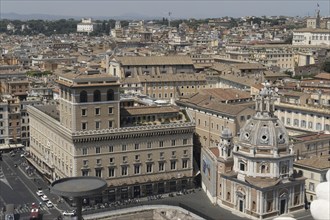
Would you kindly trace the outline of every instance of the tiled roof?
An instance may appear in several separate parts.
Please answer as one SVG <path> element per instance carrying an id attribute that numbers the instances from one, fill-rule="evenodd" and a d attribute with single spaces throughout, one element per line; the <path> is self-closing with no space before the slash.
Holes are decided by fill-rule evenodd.
<path id="1" fill-rule="evenodd" d="M 248 92 L 243 91 L 235 89 L 229 88 L 216 88 L 214 89 L 204 89 L 199 93 L 212 96 L 224 101 L 228 100 L 247 99 L 251 97 L 250 93 Z"/>
<path id="2" fill-rule="evenodd" d="M 317 156 L 306 159 L 299 160 L 293 163 L 295 164 L 304 166 L 319 169 L 326 169 L 330 168 L 330 161 L 328 159 L 330 158 L 327 154 L 327 156 L 323 156 L 319 157 Z"/>
<path id="3" fill-rule="evenodd" d="M 240 69 L 265 69 L 267 68 L 262 65 L 263 64 L 256 63 L 239 63 L 235 64 L 232 64 L 232 66 L 237 68 Z"/>
<path id="4" fill-rule="evenodd" d="M 281 181 L 280 179 L 270 178 L 254 177 L 250 177 L 246 176 L 245 179 L 247 182 L 253 185 L 258 187 L 263 188 L 271 187 L 276 185 Z"/>
<path id="5" fill-rule="evenodd" d="M 141 107 L 130 107 L 122 108 L 121 111 L 121 116 L 125 116 L 140 115 L 147 115 L 155 114 L 174 113 L 178 113 L 179 111 L 180 110 L 176 108 L 171 106 L 143 106 Z"/>
<path id="6" fill-rule="evenodd" d="M 312 28 L 311 28 L 301 28 L 303 29 L 298 29 L 293 32 L 299 32 L 297 33 L 301 32 L 305 32 L 318 33 L 329 33 L 329 29 Z"/>
<path id="7" fill-rule="evenodd" d="M 330 73 L 329 73 L 323 72 L 325 73 L 320 73 L 315 76 L 314 78 L 328 80 L 330 80 Z"/>
<path id="8" fill-rule="evenodd" d="M 129 57 L 116 57 L 115 59 L 119 61 L 122 65 L 127 66 L 136 66 L 155 65 L 193 65 L 192 59 L 188 56 L 158 56 L 140 57 L 136 57 L 133 56 Z"/>

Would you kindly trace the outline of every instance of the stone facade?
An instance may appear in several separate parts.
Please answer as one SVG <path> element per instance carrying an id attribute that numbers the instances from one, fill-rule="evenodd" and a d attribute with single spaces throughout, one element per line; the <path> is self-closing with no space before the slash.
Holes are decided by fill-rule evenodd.
<path id="1" fill-rule="evenodd" d="M 126 120 L 125 128 L 121 126 L 120 100 L 119 99 L 117 78 L 107 75 L 73 75 L 67 74 L 59 78 L 60 94 L 59 105 L 52 106 L 28 107 L 30 118 L 31 140 L 29 161 L 51 181 L 64 177 L 85 176 L 96 176 L 104 178 L 108 183 L 109 188 L 101 200 L 106 201 L 112 201 L 173 191 L 191 187 L 193 174 L 192 143 L 194 128 L 194 123 L 190 122 L 190 119 L 177 111 L 177 117 L 172 117 L 170 121 L 162 123 L 158 120 L 145 124 L 134 124 L 128 125 Z"/>

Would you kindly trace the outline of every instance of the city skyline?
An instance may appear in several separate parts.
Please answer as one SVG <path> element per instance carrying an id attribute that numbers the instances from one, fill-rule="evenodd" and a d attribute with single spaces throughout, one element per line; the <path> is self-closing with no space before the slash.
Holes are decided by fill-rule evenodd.
<path id="1" fill-rule="evenodd" d="M 330 12 L 330 5 L 329 1 L 319 0 L 320 1 L 308 0 L 274 1 L 270 0 L 238 1 L 216 0 L 201 1 L 193 0 L 169 1 L 133 0 L 115 1 L 111 0 L 85 1 L 78 0 L 64 1 L 60 0 L 54 1 L 41 1 L 37 0 L 33 1 L 26 1 L 14 0 L 15 1 L 1 0 L 0 14 L 16 13 L 24 15 L 35 14 L 43 14 L 70 17 L 108 17 L 109 19 L 113 17 L 133 17 L 158 18 L 167 17 L 170 11 L 172 19 L 181 18 L 203 18 L 222 17 L 227 16 L 231 17 L 254 16 L 272 16 L 276 15 L 295 16 L 314 16 L 318 5 L 322 16 L 329 16 Z"/>

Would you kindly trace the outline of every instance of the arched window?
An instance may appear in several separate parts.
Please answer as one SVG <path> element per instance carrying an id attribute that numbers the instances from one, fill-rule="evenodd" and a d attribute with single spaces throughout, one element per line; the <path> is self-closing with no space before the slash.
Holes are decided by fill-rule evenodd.
<path id="1" fill-rule="evenodd" d="M 261 173 L 265 173 L 266 171 L 266 165 L 262 164 L 264 165 L 261 165 Z"/>
<path id="2" fill-rule="evenodd" d="M 95 90 L 94 92 L 94 96 L 93 100 L 94 102 L 98 102 L 101 101 L 101 94 L 99 90 Z"/>
<path id="3" fill-rule="evenodd" d="M 227 192 L 227 198 L 225 199 L 230 200 L 230 192 Z"/>
<path id="4" fill-rule="evenodd" d="M 85 91 L 81 91 L 80 94 L 80 102 L 87 102 L 87 92 Z"/>
<path id="5" fill-rule="evenodd" d="M 114 91 L 112 89 L 108 89 L 110 90 L 107 90 L 107 101 L 115 100 L 114 99 Z"/>

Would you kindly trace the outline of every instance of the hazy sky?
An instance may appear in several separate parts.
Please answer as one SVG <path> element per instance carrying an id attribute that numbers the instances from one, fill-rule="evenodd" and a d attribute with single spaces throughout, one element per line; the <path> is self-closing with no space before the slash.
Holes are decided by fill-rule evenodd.
<path id="1" fill-rule="evenodd" d="M 150 16 L 164 17 L 168 16 L 168 12 L 172 12 L 172 18 L 202 18 L 227 16 L 238 17 L 248 15 L 256 15 L 254 16 L 269 15 L 310 16 L 315 15 L 315 10 L 319 4 L 322 16 L 330 16 L 330 0 L 253 0 L 183 0 L 169 0 L 165 1 L 157 0 L 146 0 L 144 1 L 136 0 L 59 0 L 55 1 L 51 0 L 0 0 L 0 18 L 2 13 L 8 13 L 12 12 L 22 14 L 31 14 L 35 13 L 42 14 L 58 15 L 87 17 L 100 16 L 116 16 L 127 15 L 132 13 Z"/>

